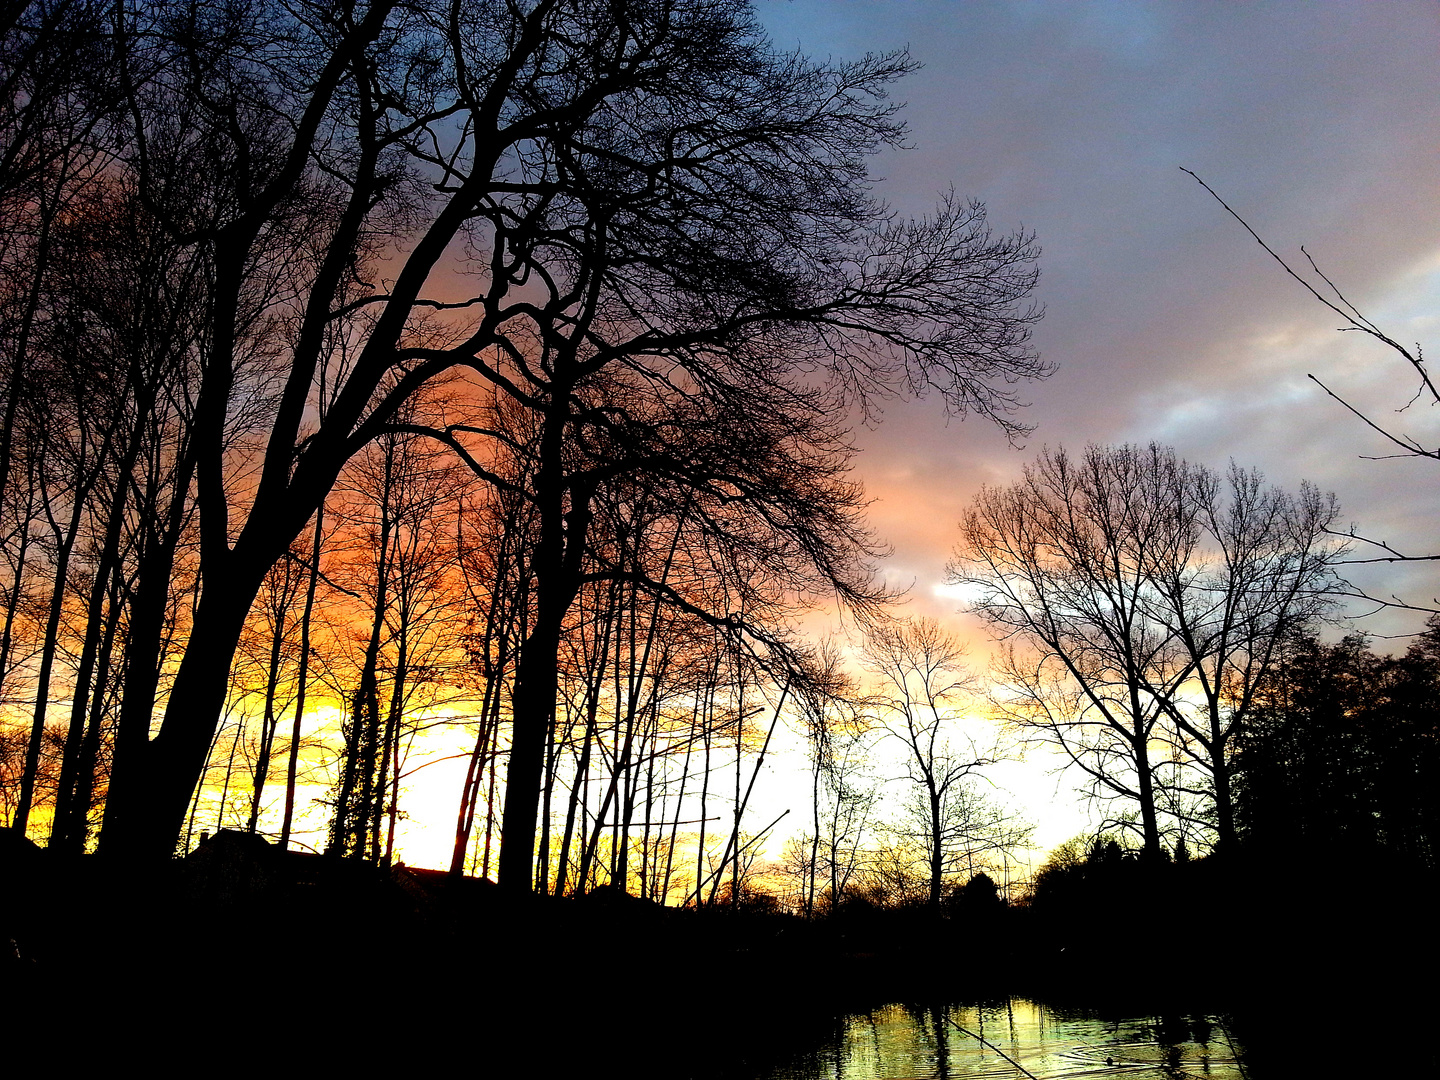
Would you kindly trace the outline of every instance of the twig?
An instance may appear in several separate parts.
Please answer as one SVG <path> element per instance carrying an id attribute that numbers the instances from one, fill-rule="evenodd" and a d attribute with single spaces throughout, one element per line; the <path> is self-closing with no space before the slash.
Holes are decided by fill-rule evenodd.
<path id="1" fill-rule="evenodd" d="M 1384 333 L 1370 320 L 1360 313 L 1320 269 L 1308 251 L 1302 246 L 1302 252 L 1317 275 L 1334 292 L 1342 307 L 1333 302 L 1290 266 L 1288 262 L 1266 243 L 1263 238 L 1198 175 L 1182 166 L 1181 171 L 1189 175 L 1215 199 L 1289 275 L 1321 303 L 1352 325 L 1339 329 L 1361 331 L 1388 346 L 1404 358 L 1422 379 L 1422 389 L 1428 390 L 1432 399 L 1440 402 L 1440 391 L 1433 382 L 1418 351 L 1414 354 Z"/>
<path id="2" fill-rule="evenodd" d="M 1402 448 L 1408 455 L 1432 458 L 1440 458 L 1440 451 L 1430 451 L 1404 436 L 1398 436 L 1386 430 L 1375 423 L 1344 399 L 1335 393 L 1313 374 L 1307 374 L 1307 378 L 1314 382 L 1329 396 L 1358 418 L 1367 426 L 1392 443 Z"/>
<path id="3" fill-rule="evenodd" d="M 1385 541 L 1370 538 L 1358 533 L 1353 526 L 1347 531 L 1343 532 L 1327 528 L 1323 531 L 1329 535 L 1350 540 L 1355 540 L 1387 553 L 1386 555 L 1363 559 L 1345 559 L 1337 560 L 1337 564 L 1361 564 L 1385 562 L 1415 562 L 1440 560 L 1440 554 L 1430 555 L 1407 555 L 1401 552 Z"/>
<path id="4" fill-rule="evenodd" d="M 998 1054 L 1032 1080 L 1039 1080 L 1034 1075 L 999 1048 L 981 1036 L 963 1027 L 946 1013 L 944 1018 L 962 1033 L 975 1039 Z"/>
<path id="5" fill-rule="evenodd" d="M 1239 1054 L 1236 1050 L 1234 1042 L 1224 1022 L 1223 1018 L 1217 1015 L 1216 1022 L 1225 1037 L 1233 1059 L 1241 1074 L 1242 1080 L 1248 1080 L 1248 1073 Z"/>
<path id="6" fill-rule="evenodd" d="M 360 599 L 361 595 L 357 592 L 346 588 L 336 582 L 322 570 L 315 568 L 314 572 L 333 589 L 352 598 Z M 297 563 L 301 568 L 308 571 L 312 570 L 312 562 L 304 556 L 292 551 L 288 551 L 281 556 Z"/>

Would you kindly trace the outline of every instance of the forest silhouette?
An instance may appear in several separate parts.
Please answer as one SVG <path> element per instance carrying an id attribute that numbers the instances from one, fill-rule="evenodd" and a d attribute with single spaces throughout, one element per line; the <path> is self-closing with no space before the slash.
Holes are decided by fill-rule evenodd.
<path id="1" fill-rule="evenodd" d="M 925 218 L 899 216 L 877 197 L 872 163 L 906 138 L 891 89 L 915 66 L 905 52 L 825 62 L 775 48 L 742 2 L 213 3 L 11 3 L 0 15 L 0 393 L 0 866 L 1 976 L 37 1033 L 85 1025 L 109 1048 L 138 1047 L 159 1014 L 178 1053 L 214 1035 L 181 1019 L 203 993 L 237 1026 L 274 998 L 322 1026 L 361 1024 L 403 992 L 428 1023 L 516 1032 L 546 1020 L 576 1049 L 614 1035 L 592 985 L 648 1023 L 632 1072 L 747 1076 L 785 1049 L 754 1028 L 755 1005 L 803 972 L 793 1025 L 818 1028 L 846 1006 L 971 990 L 1103 997 L 1241 1013 L 1301 992 L 1296 1016 L 1330 989 L 1437 959 L 1426 907 L 1440 866 L 1440 622 L 1395 657 L 1330 629 L 1352 589 L 1333 496 L 1281 490 L 1236 464 L 1222 475 L 1157 444 L 1039 450 L 1017 485 L 984 488 L 958 530 L 950 577 L 1001 644 L 991 673 L 968 666 L 963 643 L 931 619 L 903 618 L 875 568 L 887 549 L 868 527 L 852 432 L 901 394 L 1023 437 L 1022 388 L 1053 370 L 1031 345 L 1039 247 L 1028 232 L 997 233 L 980 203 L 946 192 Z M 1022 873 L 1034 826 L 991 789 L 986 772 L 1028 744 L 1047 744 L 1083 776 L 1103 823 Z M 405 866 L 403 833 L 436 764 L 458 777 L 445 811 L 448 865 Z M 754 809 L 779 737 L 805 746 L 804 802 L 771 821 Z M 736 1035 L 725 1049 L 697 1055 L 688 1015 Z M 814 640 L 803 619 L 824 608 L 841 612 L 849 637 Z M 359 1064 L 390 1051 L 360 1037 L 339 1052 Z M 1255 1030 L 1255 1063 L 1284 1058 Z"/>

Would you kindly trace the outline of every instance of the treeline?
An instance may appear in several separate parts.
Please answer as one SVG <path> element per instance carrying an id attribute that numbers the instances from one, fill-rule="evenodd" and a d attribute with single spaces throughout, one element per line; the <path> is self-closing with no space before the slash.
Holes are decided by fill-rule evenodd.
<path id="1" fill-rule="evenodd" d="M 1046 448 L 1009 487 L 983 489 L 965 516 L 950 580 L 971 590 L 971 607 L 1002 643 L 991 692 L 992 707 L 1030 740 L 1057 749 L 1106 812 L 1101 831 L 1116 830 L 1137 840 L 1145 859 L 1156 863 L 1175 847 L 1233 849 L 1240 839 L 1235 810 L 1237 741 L 1252 729 L 1268 683 L 1281 667 L 1287 641 L 1332 614 L 1347 587 L 1336 570 L 1347 548 L 1330 531 L 1339 509 L 1334 499 L 1304 484 L 1297 495 L 1267 484 L 1260 472 L 1231 465 L 1225 474 L 1184 460 L 1171 447 L 1090 445 L 1080 454 Z"/>
<path id="2" fill-rule="evenodd" d="M 903 134 L 886 89 L 912 66 L 903 53 L 825 64 L 774 50 L 739 1 L 437 5 L 58 1 L 4 9 L 0 119 L 0 382 L 0 663 L 7 823 L 63 852 L 166 859 L 218 824 L 263 833 L 288 846 L 323 817 L 324 847 L 340 856 L 388 861 L 432 726 L 462 728 L 469 743 L 450 868 L 496 876 L 506 888 L 575 892 L 606 880 L 671 903 L 734 896 L 769 827 L 747 814 L 777 724 L 802 727 L 817 750 L 807 904 L 862 832 L 820 796 L 859 807 L 827 731 L 890 730 L 907 706 L 869 708 L 793 625 L 819 599 L 878 629 L 889 597 L 876 582 L 846 426 L 889 393 L 934 391 L 953 414 L 979 413 L 1014 434 L 1015 383 L 1048 373 L 1028 344 L 1036 252 L 1028 235 L 994 235 L 980 205 L 946 197 L 928 219 L 900 220 L 870 193 L 867 161 Z M 953 807 L 985 754 L 963 754 L 906 721 L 922 801 L 903 836 L 934 896 L 970 842 Z"/>
<path id="3" fill-rule="evenodd" d="M 1412 880 L 1440 871 L 1440 797 L 1433 779 L 1440 774 L 1440 617 L 1431 617 L 1424 632 L 1398 657 L 1375 652 L 1365 636 L 1353 633 L 1330 645 L 1311 628 L 1298 629 L 1278 645 L 1278 662 L 1256 688 L 1256 703 L 1246 725 L 1237 732 L 1233 764 L 1238 844 L 1231 867 L 1242 880 L 1245 873 L 1273 874 L 1272 888 L 1291 874 L 1293 886 L 1304 887 L 1313 879 L 1340 882 L 1335 867 L 1353 867 L 1357 882 L 1384 880 L 1393 873 Z M 1142 854 L 1119 829 L 1098 835 L 1077 837 L 1057 847 L 1036 874 L 1028 899 L 1039 908 L 1059 910 L 1092 903 L 1104 906 L 1132 889 L 1144 874 Z M 1179 837 L 1160 861 L 1180 869 L 1204 857 Z M 1380 888 L 1371 900 L 1382 901 L 1387 889 Z"/>
<path id="4" fill-rule="evenodd" d="M 1398 657 L 1375 653 L 1363 635 L 1353 634 L 1331 645 L 1305 633 L 1287 642 L 1283 660 L 1264 687 L 1259 708 L 1239 742 L 1237 813 L 1245 842 L 1271 856 L 1346 865 L 1397 865 L 1432 871 L 1440 868 L 1440 670 L 1440 620 L 1433 616 L 1422 634 Z"/>
<path id="5" fill-rule="evenodd" d="M 1028 234 L 995 235 L 980 205 L 946 196 L 927 219 L 901 220 L 873 196 L 867 163 L 903 136 L 888 90 L 912 66 L 904 53 L 822 64 L 774 49 L 739 0 L 330 5 L 57 1 L 6 7 L 0 49 L 0 394 L 0 794 L 9 826 L 63 851 L 159 861 L 223 825 L 382 864 L 394 858 L 409 787 L 423 782 L 444 728 L 465 742 L 449 869 L 495 877 L 505 888 L 571 893 L 608 883 L 665 903 L 741 902 L 758 853 L 781 821 L 755 818 L 755 792 L 785 727 L 809 744 L 810 792 L 785 860 L 787 902 L 810 914 L 857 894 L 934 905 L 977 874 L 1001 875 L 1027 831 L 975 783 L 1008 748 L 969 735 L 975 693 L 954 640 L 926 621 L 895 622 L 872 565 L 883 549 L 867 528 L 847 430 L 893 392 L 935 393 L 952 414 L 976 413 L 1014 435 L 1017 383 L 1049 373 L 1030 345 L 1036 250 Z M 984 490 L 966 519 L 952 577 L 1005 643 L 988 705 L 1026 736 L 1059 749 L 1146 853 L 1228 846 L 1292 812 L 1274 784 L 1257 796 L 1271 702 L 1294 635 L 1336 605 L 1335 501 L 1305 486 L 1293 496 L 1236 467 L 1221 475 L 1156 446 L 1045 450 L 1012 488 Z M 803 613 L 835 604 L 856 627 L 856 667 L 795 629 Z M 889 813 L 871 762 L 883 743 L 900 771 Z"/>
<path id="6" fill-rule="evenodd" d="M 1352 987 L 1412 986 L 1415 970 L 1429 970 L 1440 958 L 1440 939 L 1432 914 L 1440 823 L 1435 777 L 1440 774 L 1440 619 L 1432 617 L 1423 633 L 1399 656 L 1376 651 L 1362 634 L 1327 643 L 1312 628 L 1296 630 L 1280 642 L 1278 663 L 1256 688 L 1255 707 L 1235 738 L 1233 769 L 1237 842 L 1228 852 L 1193 851 L 1178 840 L 1157 859 L 1148 859 L 1123 832 L 1079 837 L 1058 847 L 1037 873 L 1018 931 L 1041 946 L 1029 960 L 1035 969 L 1074 992 L 1160 995 L 1203 990 L 1237 1013 L 1252 1064 L 1283 1074 L 1295 1066 L 1295 1037 Z M 1367 1061 L 1434 1069 L 1432 1048 L 1413 1040 L 1359 1037 L 1356 1053 Z M 1433 1007 L 1434 988 L 1419 987 L 1416 1007 Z"/>

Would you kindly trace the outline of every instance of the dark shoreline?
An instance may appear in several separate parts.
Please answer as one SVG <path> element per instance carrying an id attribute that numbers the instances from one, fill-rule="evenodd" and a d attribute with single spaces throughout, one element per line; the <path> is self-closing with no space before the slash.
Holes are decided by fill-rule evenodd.
<path id="1" fill-rule="evenodd" d="M 1363 1075 L 1383 1062 L 1417 1076 L 1437 1074 L 1429 1029 L 1436 1014 L 1437 931 L 1422 884 L 1386 899 L 1333 887 L 1300 903 L 1236 906 L 1203 937 L 1198 924 L 1218 893 L 1186 878 L 1189 909 L 1169 908 L 1172 930 L 1126 935 L 1110 899 L 1064 911 L 1005 907 L 937 912 L 856 909 L 812 922 L 776 912 L 676 910 L 601 890 L 583 898 L 508 897 L 490 884 L 307 857 L 305 873 L 180 861 L 143 868 L 110 866 L 92 857 L 59 861 L 39 851 L 6 861 L 5 931 L 18 947 L 4 958 L 5 1012 L 24 1039 L 68 1046 L 69 1054 L 98 1061 L 207 1058 L 237 1034 L 301 1030 L 322 1040 L 328 1061 L 372 1065 L 457 1042 L 501 1060 L 622 1054 L 626 1076 L 744 1078 L 831 1035 L 843 1015 L 889 1004 L 1002 1001 L 1011 995 L 1108 1016 L 1227 1016 L 1254 1078 L 1289 1076 L 1297 1044 L 1341 1041 L 1370 1064 L 1349 1074 L 1327 1059 L 1300 1075 Z M 1385 1039 L 1348 1017 L 1364 999 L 1396 996 L 1410 1029 L 1402 1040 Z M 1163 894 L 1128 893 L 1132 905 L 1175 900 L 1169 884 Z"/>

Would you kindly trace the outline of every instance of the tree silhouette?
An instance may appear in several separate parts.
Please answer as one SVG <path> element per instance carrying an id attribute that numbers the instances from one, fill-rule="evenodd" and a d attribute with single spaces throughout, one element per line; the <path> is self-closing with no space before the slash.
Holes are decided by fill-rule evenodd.
<path id="1" fill-rule="evenodd" d="M 1310 633 L 1296 633 L 1285 640 L 1282 658 L 1257 690 L 1253 720 L 1241 732 L 1236 760 L 1238 824 L 1242 840 L 1267 855 L 1331 864 L 1384 858 L 1430 870 L 1440 863 L 1440 806 L 1432 781 L 1439 764 L 1436 735 L 1440 725 L 1440 665 L 1437 661 L 1437 623 L 1433 617 L 1426 632 L 1400 657 L 1376 655 L 1362 636 L 1353 634 L 1327 645 Z"/>
<path id="2" fill-rule="evenodd" d="M 973 692 L 973 680 L 962 663 L 963 647 L 932 620 L 923 619 L 875 627 L 865 646 L 866 663 L 879 678 L 880 688 L 870 701 L 888 735 L 903 746 L 902 756 L 910 789 L 904 797 L 905 812 L 900 834 L 923 852 L 928 904 L 939 905 L 946 880 L 967 857 L 997 848 L 1019 846 L 1023 829 L 1005 829 L 1005 816 L 995 811 L 972 787 L 974 775 L 999 759 L 999 748 L 979 748 L 972 737 L 960 743 L 960 709 Z"/>
<path id="3" fill-rule="evenodd" d="M 1229 760 L 1232 736 L 1249 715 L 1256 689 L 1272 668 L 1286 634 L 1327 609 L 1340 585 L 1332 568 L 1341 548 L 1326 536 L 1337 510 L 1332 500 L 1306 487 L 1298 498 L 1265 487 L 1261 476 L 1232 467 L 1224 479 L 1154 445 L 1088 448 L 1077 460 L 1062 450 L 1046 450 L 1009 489 L 985 488 L 966 515 L 950 580 L 979 590 L 972 606 L 1006 643 L 993 700 L 1008 719 L 1059 749 L 1089 777 L 1097 796 L 1134 804 L 1146 857 L 1159 858 L 1161 847 L 1155 754 L 1162 739 L 1170 742 L 1184 763 L 1198 767 L 1221 845 L 1234 843 Z"/>
<path id="4" fill-rule="evenodd" d="M 776 51 L 738 0 L 490 5 L 265 3 L 237 6 L 132 4 L 86 26 L 96 89 L 65 116 L 109 139 L 104 175 L 162 232 L 176 263 L 197 270 L 184 368 L 157 399 L 171 415 L 128 498 L 142 524 L 129 559 L 124 675 L 101 848 L 118 853 L 169 855 L 216 736 L 237 651 L 267 577 L 318 513 L 349 462 L 378 437 L 426 436 L 454 450 L 478 476 L 526 505 L 526 621 L 511 664 L 502 881 L 528 888 L 558 697 L 557 669 L 568 613 L 585 586 L 613 579 L 715 627 L 779 678 L 799 664 L 777 618 L 824 590 L 866 615 L 882 600 L 866 571 L 874 546 L 860 518 L 864 498 L 848 476 L 847 423 L 893 392 L 938 393 L 952 414 L 978 413 L 1015 433 L 1016 383 L 1048 372 L 1028 346 L 1036 251 L 1028 235 L 992 235 L 980 205 L 946 195 L 930 219 L 901 220 L 871 194 L 866 163 L 903 134 L 886 89 L 913 66 L 903 53 L 830 64 Z M 685 593 L 643 560 L 606 562 L 607 542 L 591 543 L 602 494 L 625 483 L 646 489 L 712 559 L 723 588 Z M 420 389 L 450 379 L 458 389 L 441 417 L 406 413 Z M 20 334 L 27 324 L 24 282 L 42 279 L 43 243 L 16 255 Z M 527 415 L 523 441 L 490 421 L 502 407 Z M 23 120 L 6 115 L 6 146 L 26 146 Z M 496 467 L 514 453 L 528 459 L 520 470 Z M 43 70 L 16 52 L 14 71 Z"/>

